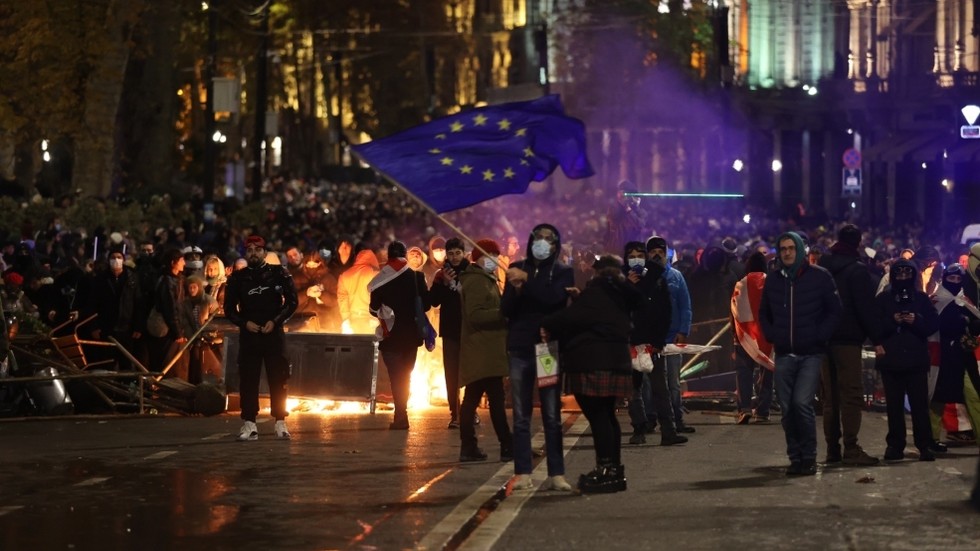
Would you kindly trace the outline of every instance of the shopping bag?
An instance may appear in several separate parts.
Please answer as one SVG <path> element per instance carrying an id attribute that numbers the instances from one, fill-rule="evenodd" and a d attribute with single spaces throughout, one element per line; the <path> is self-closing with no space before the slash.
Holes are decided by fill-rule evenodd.
<path id="1" fill-rule="evenodd" d="M 558 344 L 555 340 L 547 343 L 538 343 L 535 348 L 538 387 L 545 387 L 554 385 L 558 383 L 559 375 Z"/>
<path id="2" fill-rule="evenodd" d="M 632 362 L 632 368 L 639 372 L 646 373 L 650 373 L 654 367 L 651 345 L 647 344 L 630 346 Z"/>

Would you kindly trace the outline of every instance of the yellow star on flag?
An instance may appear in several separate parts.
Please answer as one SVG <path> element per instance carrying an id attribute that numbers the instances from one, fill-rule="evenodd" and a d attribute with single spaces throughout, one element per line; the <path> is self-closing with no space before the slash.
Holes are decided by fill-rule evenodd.
<path id="1" fill-rule="evenodd" d="M 526 157 L 533 157 L 535 156 L 531 148 L 527 147 L 523 150 L 525 158 Z"/>
<path id="2" fill-rule="evenodd" d="M 456 133 L 461 132 L 464 127 L 464 125 L 458 121 L 454 121 L 450 126 L 451 130 L 451 132 Z"/>
<path id="3" fill-rule="evenodd" d="M 525 166 L 529 166 L 529 162 L 526 160 L 525 159 L 521 159 L 520 162 L 521 165 Z"/>
<path id="4" fill-rule="evenodd" d="M 515 136 L 517 137 L 521 137 L 526 136 L 527 129 L 525 128 L 521 128 L 516 131 Z"/>
<path id="5" fill-rule="evenodd" d="M 507 119 L 503 119 L 496 124 L 498 124 L 498 128 L 503 131 L 509 130 L 511 126 L 511 122 Z"/>
<path id="6" fill-rule="evenodd" d="M 479 114 L 473 118 L 476 127 L 477 126 L 482 126 L 486 124 L 487 120 L 488 120 L 486 116 L 482 114 Z"/>
<path id="7" fill-rule="evenodd" d="M 486 181 L 492 181 L 495 175 L 493 171 L 492 171 L 488 169 L 482 173 L 483 175 L 483 180 Z"/>
<path id="8" fill-rule="evenodd" d="M 445 140 L 446 138 L 446 134 L 442 133 L 435 135 L 435 137 L 436 139 L 441 140 Z"/>
<path id="9" fill-rule="evenodd" d="M 514 178 L 515 174 L 515 172 L 509 167 L 504 170 L 504 177 L 510 179 Z"/>
<path id="10" fill-rule="evenodd" d="M 470 165 L 463 165 L 465 166 L 461 167 L 460 172 L 463 174 L 471 174 L 473 169 Z"/>
<path id="11" fill-rule="evenodd" d="M 454 162 L 452 158 L 448 157 L 444 157 L 440 161 L 442 165 L 447 166 L 451 166 Z"/>
<path id="12" fill-rule="evenodd" d="M 442 152 L 441 149 L 437 148 L 433 148 L 429 150 L 429 153 L 434 154 L 438 154 Z"/>

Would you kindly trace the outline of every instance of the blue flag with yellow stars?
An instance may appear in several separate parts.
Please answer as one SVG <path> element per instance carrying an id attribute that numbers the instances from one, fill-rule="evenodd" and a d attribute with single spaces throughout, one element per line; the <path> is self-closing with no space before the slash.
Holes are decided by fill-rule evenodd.
<path id="1" fill-rule="evenodd" d="M 363 160 L 426 203 L 438 213 L 459 209 L 506 194 L 524 193 L 531 181 L 542 181 L 558 166 L 572 179 L 589 177 L 594 173 L 587 159 L 584 123 L 579 120 L 566 116 L 558 96 L 550 95 L 535 100 L 482 107 L 439 119 L 353 148 Z"/>

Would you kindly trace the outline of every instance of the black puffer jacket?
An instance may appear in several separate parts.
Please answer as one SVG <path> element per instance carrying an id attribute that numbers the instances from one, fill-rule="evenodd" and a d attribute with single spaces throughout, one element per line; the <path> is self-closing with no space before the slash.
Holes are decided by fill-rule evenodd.
<path id="1" fill-rule="evenodd" d="M 824 353 L 828 342 L 835 331 L 841 315 L 841 305 L 832 276 L 823 268 L 803 264 L 792 280 L 781 270 L 770 272 L 767 276 L 760 305 L 759 317 L 763 332 L 778 354 L 796 354 L 807 355 Z"/>

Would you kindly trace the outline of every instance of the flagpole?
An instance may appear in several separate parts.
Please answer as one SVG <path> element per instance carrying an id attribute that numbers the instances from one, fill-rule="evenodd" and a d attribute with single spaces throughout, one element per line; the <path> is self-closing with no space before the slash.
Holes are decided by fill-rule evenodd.
<path id="1" fill-rule="evenodd" d="M 350 152 L 360 161 L 368 165 L 385 179 L 408 195 L 420 205 L 451 229 L 456 234 L 461 237 L 484 255 L 496 261 L 495 255 L 489 253 L 479 245 L 473 239 L 443 216 L 415 194 L 385 172 L 376 168 L 368 162 L 354 150 L 350 148 Z"/>

